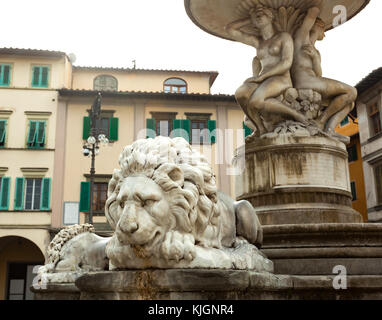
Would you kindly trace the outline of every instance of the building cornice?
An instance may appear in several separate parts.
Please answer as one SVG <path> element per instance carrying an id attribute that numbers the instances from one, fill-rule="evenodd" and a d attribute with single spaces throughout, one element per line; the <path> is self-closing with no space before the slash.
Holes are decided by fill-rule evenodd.
<path id="1" fill-rule="evenodd" d="M 236 101 L 234 95 L 218 94 L 187 93 L 184 94 L 180 93 L 149 92 L 138 91 L 102 91 L 102 97 L 119 98 L 152 98 L 170 100 L 199 100 L 219 102 L 231 102 L 236 104 Z M 83 90 L 63 89 L 58 90 L 60 97 L 95 97 L 99 91 L 91 90 Z"/>

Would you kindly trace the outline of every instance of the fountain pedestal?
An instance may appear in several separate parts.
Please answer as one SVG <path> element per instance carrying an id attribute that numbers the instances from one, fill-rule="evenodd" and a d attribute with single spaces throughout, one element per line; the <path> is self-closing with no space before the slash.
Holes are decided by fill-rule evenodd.
<path id="1" fill-rule="evenodd" d="M 238 150 L 238 159 L 245 157 L 245 167 L 243 173 L 236 178 L 236 196 L 238 200 L 248 200 L 254 207 L 262 225 L 330 223 L 362 223 L 362 217 L 358 212 L 352 209 L 352 198 L 348 168 L 348 157 L 345 145 L 341 142 L 325 137 L 301 137 L 281 135 L 274 138 L 255 139 Z"/>

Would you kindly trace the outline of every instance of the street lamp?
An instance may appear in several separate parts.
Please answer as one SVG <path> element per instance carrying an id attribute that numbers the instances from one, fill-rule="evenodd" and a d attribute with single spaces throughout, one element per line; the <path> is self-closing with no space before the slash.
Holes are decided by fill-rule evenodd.
<path id="1" fill-rule="evenodd" d="M 98 125 L 100 117 L 101 111 L 101 93 L 99 92 L 94 102 L 90 111 L 90 134 L 86 142 L 83 146 L 83 155 L 87 157 L 91 157 L 90 180 L 90 203 L 88 223 L 93 224 L 93 191 L 95 171 L 95 158 L 99 153 L 100 145 L 106 145 L 110 142 L 105 135 L 106 134 L 101 133 Z"/>

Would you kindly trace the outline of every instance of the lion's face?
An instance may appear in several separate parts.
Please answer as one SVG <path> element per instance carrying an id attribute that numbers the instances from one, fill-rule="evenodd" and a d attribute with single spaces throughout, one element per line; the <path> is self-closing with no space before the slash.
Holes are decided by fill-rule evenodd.
<path id="1" fill-rule="evenodd" d="M 153 180 L 143 176 L 132 176 L 124 179 L 120 186 L 115 202 L 110 207 L 110 212 L 113 212 L 114 219 L 117 223 L 115 233 L 121 245 L 132 245 L 138 246 L 146 251 L 150 251 L 162 242 L 167 231 L 173 228 L 176 224 L 175 217 L 171 214 L 169 214 L 170 210 L 169 200 L 167 194 Z"/>

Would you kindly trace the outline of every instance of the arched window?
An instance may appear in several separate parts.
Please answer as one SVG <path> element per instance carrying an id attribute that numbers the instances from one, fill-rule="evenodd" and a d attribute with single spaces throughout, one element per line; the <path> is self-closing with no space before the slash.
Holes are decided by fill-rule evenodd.
<path id="1" fill-rule="evenodd" d="M 104 91 L 102 90 L 117 91 L 118 89 L 118 82 L 116 78 L 112 76 L 106 75 L 98 75 L 94 80 L 94 90 Z"/>
<path id="2" fill-rule="evenodd" d="M 171 79 L 167 79 L 164 83 L 164 92 L 167 93 L 187 93 L 187 84 L 183 79 L 177 78 L 169 78 Z"/>

